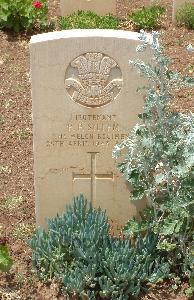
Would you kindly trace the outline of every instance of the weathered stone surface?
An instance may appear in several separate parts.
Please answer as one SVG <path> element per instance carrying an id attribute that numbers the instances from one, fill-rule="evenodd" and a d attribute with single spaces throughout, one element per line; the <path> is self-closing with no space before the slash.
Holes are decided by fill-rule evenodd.
<path id="1" fill-rule="evenodd" d="M 33 110 L 34 142 L 34 161 L 37 225 L 45 226 L 45 218 L 54 216 L 64 210 L 65 205 L 71 201 L 72 197 L 83 193 L 96 207 L 100 206 L 107 210 L 109 217 L 121 224 L 127 221 L 130 216 L 135 215 L 143 204 L 139 202 L 133 203 L 129 200 L 129 188 L 124 179 L 117 170 L 116 163 L 112 158 L 112 149 L 116 143 L 127 137 L 128 132 L 136 123 L 138 113 L 142 112 L 143 102 L 143 96 L 135 91 L 142 84 L 142 80 L 136 72 L 129 67 L 127 60 L 137 58 L 140 54 L 136 54 L 136 46 L 139 42 L 137 33 L 111 30 L 71 30 L 69 31 L 56 32 L 33 36 L 30 43 Z"/>
<path id="2" fill-rule="evenodd" d="M 187 3 L 189 2 L 194 4 L 194 0 L 173 0 L 173 21 L 177 21 L 175 19 L 176 13 L 179 8 L 186 3 Z"/>
<path id="3" fill-rule="evenodd" d="M 96 13 L 100 15 L 105 15 L 110 13 L 114 15 L 116 14 L 116 0 L 61 0 L 60 3 L 61 14 L 62 16 L 66 16 L 73 13 L 74 12 L 80 10 L 97 12 Z"/>

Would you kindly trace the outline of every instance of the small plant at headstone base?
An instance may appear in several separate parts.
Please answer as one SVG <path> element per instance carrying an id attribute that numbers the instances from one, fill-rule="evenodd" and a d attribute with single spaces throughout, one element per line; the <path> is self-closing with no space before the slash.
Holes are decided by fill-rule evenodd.
<path id="1" fill-rule="evenodd" d="M 149 205 L 143 213 L 139 222 L 136 218 L 131 219 L 123 229 L 123 233 L 128 237 L 135 238 L 140 235 L 143 236 L 150 230 L 158 234 L 158 243 L 157 248 L 161 251 L 159 255 L 167 257 L 170 264 L 171 273 L 170 277 L 191 280 L 194 276 L 193 260 L 194 208 L 194 114 L 190 113 L 186 114 L 182 114 L 174 111 L 170 108 L 170 102 L 173 98 L 173 91 L 177 91 L 182 88 L 190 88 L 194 86 L 194 78 L 187 76 L 183 77 L 175 71 L 171 71 L 169 67 L 170 59 L 164 55 L 163 50 L 158 41 L 158 33 L 153 31 L 151 43 L 147 38 L 147 35 L 141 30 L 140 39 L 143 44 L 138 46 L 137 51 L 144 51 L 149 46 L 153 54 L 153 64 L 144 62 L 140 60 L 130 61 L 130 64 L 146 77 L 150 83 L 149 87 L 144 87 L 147 91 L 144 110 L 139 116 L 140 123 L 135 126 L 126 140 L 116 146 L 113 151 L 113 156 L 123 160 L 119 165 L 120 171 L 128 182 L 132 190 L 131 197 L 133 201 L 147 199 Z M 186 48 L 191 54 L 194 50 L 193 47 L 190 45 Z M 178 288 L 177 284 L 174 284 L 174 288 Z"/>
<path id="2" fill-rule="evenodd" d="M 66 17 L 60 17 L 59 20 L 59 26 L 61 30 L 72 29 L 97 29 L 95 28 L 102 29 L 117 29 L 119 24 L 119 19 L 112 15 L 101 16 L 91 11 L 78 11 Z"/>
<path id="3" fill-rule="evenodd" d="M 97 210 L 92 207 L 82 195 L 73 200 L 73 203 L 66 210 L 63 215 L 48 220 L 48 230 L 38 229 L 29 244 L 32 249 L 32 261 L 39 277 L 46 281 L 56 278 L 61 282 L 64 294 L 82 299 L 98 299 L 99 296 L 105 299 L 114 299 L 127 300 L 130 295 L 138 295 L 141 291 L 145 289 L 148 283 L 154 283 L 160 281 L 168 275 L 169 271 L 168 263 L 165 259 L 158 256 L 159 252 L 157 248 L 158 238 L 156 234 L 150 232 L 143 238 L 139 238 L 133 246 L 129 240 L 114 237 L 109 234 L 110 227 L 106 213 L 100 209 Z"/>
<path id="4" fill-rule="evenodd" d="M 3 272 L 8 272 L 10 269 L 13 263 L 13 262 L 10 256 L 9 251 L 7 244 L 8 240 L 6 237 L 0 237 L 0 273 Z"/>
<path id="5" fill-rule="evenodd" d="M 129 15 L 129 19 L 133 21 L 134 25 L 136 30 L 145 29 L 149 30 L 158 28 L 159 26 L 159 22 L 161 18 L 161 17 L 165 12 L 165 8 L 158 5 L 154 6 L 141 8 L 134 11 Z"/>
<path id="6" fill-rule="evenodd" d="M 45 30 L 43 29 L 49 26 L 47 17 L 48 11 L 47 0 L 34 1 L 30 0 L 24 0 L 26 1 L 20 0 L 0 0 L 0 29 L 8 29 L 12 30 L 17 33 L 24 30 L 33 30 L 31 29 Z"/>
<path id="7" fill-rule="evenodd" d="M 177 24 L 180 25 L 182 25 L 188 28 L 189 29 L 194 29 L 194 3 L 190 3 L 188 2 L 181 6 L 177 11 L 175 16 Z"/>

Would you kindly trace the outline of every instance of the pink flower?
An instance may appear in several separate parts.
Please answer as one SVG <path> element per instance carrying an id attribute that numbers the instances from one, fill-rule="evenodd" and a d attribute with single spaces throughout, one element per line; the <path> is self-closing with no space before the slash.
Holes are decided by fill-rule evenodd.
<path id="1" fill-rule="evenodd" d="M 42 7 L 42 3 L 39 1 L 35 1 L 33 4 L 34 7 L 38 9 Z"/>

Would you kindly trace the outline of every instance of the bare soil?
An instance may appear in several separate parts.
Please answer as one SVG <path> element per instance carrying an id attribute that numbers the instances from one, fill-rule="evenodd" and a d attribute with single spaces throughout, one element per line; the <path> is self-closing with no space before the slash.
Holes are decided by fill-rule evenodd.
<path id="1" fill-rule="evenodd" d="M 27 244 L 27 241 L 33 233 L 35 226 L 35 199 L 33 183 L 33 162 L 32 139 L 32 121 L 31 117 L 32 107 L 30 79 L 30 63 L 28 43 L 29 45 L 30 35 L 24 34 L 17 35 L 0 31 L 0 236 L 7 236 L 9 239 L 9 247 L 14 263 L 10 273 L 0 275 L 0 299 L 42 300 L 53 299 L 66 299 L 61 294 L 57 283 L 45 284 L 39 281 L 33 273 L 31 265 L 31 252 Z M 191 42 L 194 46 L 194 31 L 188 30 L 182 27 L 178 27 L 171 22 L 172 8 L 172 4 L 170 0 L 165 0 L 161 3 L 167 10 L 166 14 L 162 22 L 160 30 L 161 36 L 165 51 L 173 60 L 172 66 L 186 75 L 192 75 L 194 71 L 194 55 L 188 55 L 185 48 Z M 187 283 L 182 288 L 177 294 L 173 293 L 168 282 L 160 286 L 152 287 L 147 295 L 139 298 L 139 300 L 182 300 L 187 299 L 182 292 Z M 141 0 L 118 0 L 117 7 L 118 16 L 123 20 L 122 29 L 127 30 L 133 30 L 133 25 L 127 21 L 127 16 L 133 9 L 148 5 L 151 1 Z M 173 108 L 182 112 L 194 111 L 194 93 L 183 90 L 174 98 Z M 49 0 L 49 17 L 53 18 L 59 15 L 59 0 Z"/>

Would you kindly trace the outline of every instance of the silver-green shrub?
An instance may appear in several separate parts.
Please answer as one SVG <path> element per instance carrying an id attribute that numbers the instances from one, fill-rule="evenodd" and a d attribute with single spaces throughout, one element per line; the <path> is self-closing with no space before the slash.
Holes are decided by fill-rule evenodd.
<path id="1" fill-rule="evenodd" d="M 192 87 L 194 83 L 194 79 L 187 76 L 182 77 L 175 71 L 171 71 L 169 67 L 170 59 L 164 55 L 163 50 L 158 41 L 158 33 L 153 31 L 152 38 L 149 42 L 146 35 L 142 30 L 140 38 L 143 44 L 139 45 L 136 51 L 143 51 L 149 46 L 153 54 L 153 61 L 147 64 L 140 60 L 130 61 L 130 64 L 136 68 L 140 73 L 148 79 L 149 84 L 147 88 L 147 94 L 145 102 L 144 112 L 139 115 L 139 123 L 135 125 L 128 138 L 114 148 L 113 155 L 116 158 L 123 155 L 123 162 L 119 165 L 119 169 L 129 183 L 132 189 L 131 196 L 133 200 L 139 200 L 146 198 L 150 206 L 143 214 L 140 223 L 134 218 L 128 222 L 124 229 L 124 233 L 128 236 L 137 236 L 151 230 L 159 235 L 158 249 L 165 252 L 171 265 L 171 272 L 184 277 L 190 276 L 193 270 L 189 262 L 190 251 L 193 241 L 194 219 L 194 113 L 184 114 L 174 111 L 170 108 L 170 104 L 173 98 L 173 92 L 183 88 L 188 88 Z"/>

